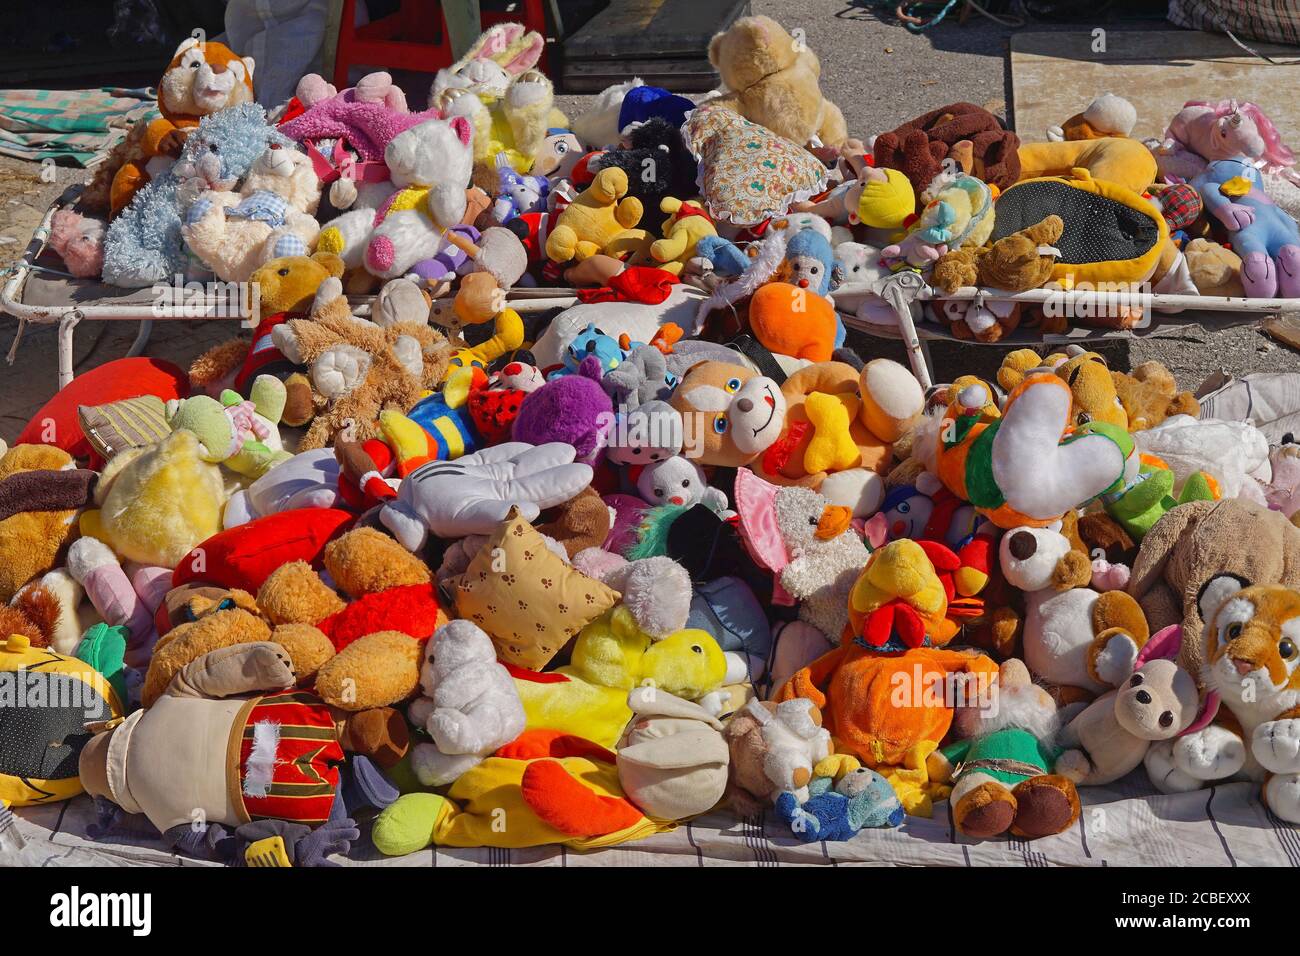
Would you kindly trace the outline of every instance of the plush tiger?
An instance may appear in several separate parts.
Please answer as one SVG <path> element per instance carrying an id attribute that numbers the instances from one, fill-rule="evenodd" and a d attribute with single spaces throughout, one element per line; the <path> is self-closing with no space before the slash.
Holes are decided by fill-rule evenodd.
<path id="1" fill-rule="evenodd" d="M 1205 660 L 1203 678 L 1207 690 L 1218 693 L 1226 710 L 1213 725 L 1187 741 L 1195 755 L 1192 768 L 1203 781 L 1239 774 L 1262 782 L 1263 801 L 1281 819 L 1300 824 L 1300 591 L 1277 584 L 1252 585 L 1237 576 L 1224 574 L 1211 579 L 1203 588 L 1198 602 L 1205 625 L 1203 633 Z"/>

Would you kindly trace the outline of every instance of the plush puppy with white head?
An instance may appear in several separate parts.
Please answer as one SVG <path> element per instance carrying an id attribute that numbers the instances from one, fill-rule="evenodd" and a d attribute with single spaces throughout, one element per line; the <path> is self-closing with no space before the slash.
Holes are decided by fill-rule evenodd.
<path id="1" fill-rule="evenodd" d="M 682 415 L 685 437 L 684 454 L 702 465 L 739 467 L 755 459 L 778 438 L 783 427 L 787 404 L 779 385 L 773 380 L 746 367 L 718 361 L 704 361 L 690 368 L 673 394 L 670 404 Z"/>

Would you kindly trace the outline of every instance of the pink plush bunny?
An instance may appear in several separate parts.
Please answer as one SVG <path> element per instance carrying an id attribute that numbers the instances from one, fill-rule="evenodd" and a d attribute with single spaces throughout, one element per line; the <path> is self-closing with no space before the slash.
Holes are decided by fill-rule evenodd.
<path id="1" fill-rule="evenodd" d="M 106 223 L 101 220 L 84 216 L 70 209 L 61 209 L 52 216 L 49 246 L 62 257 L 70 273 L 76 277 L 99 278 L 103 267 Z"/>

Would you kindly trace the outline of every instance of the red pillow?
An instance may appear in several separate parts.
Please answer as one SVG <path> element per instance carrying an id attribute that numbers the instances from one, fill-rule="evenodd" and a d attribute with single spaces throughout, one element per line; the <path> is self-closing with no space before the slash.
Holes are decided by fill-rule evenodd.
<path id="1" fill-rule="evenodd" d="M 81 374 L 54 395 L 29 421 L 16 440 L 16 444 L 49 444 L 64 450 L 77 459 L 89 459 L 92 450 L 81 429 L 77 412 L 80 405 L 95 406 L 144 395 L 154 395 L 165 401 L 188 396 L 188 379 L 186 373 L 170 362 L 146 357 L 116 359 Z"/>
<path id="2" fill-rule="evenodd" d="M 174 569 L 172 587 L 198 581 L 230 588 L 239 588 L 254 594 L 270 574 L 283 565 L 300 559 L 320 568 L 326 543 L 349 529 L 356 517 L 349 512 L 336 509 L 304 508 L 271 514 L 221 532 L 207 539 L 188 553 Z"/>

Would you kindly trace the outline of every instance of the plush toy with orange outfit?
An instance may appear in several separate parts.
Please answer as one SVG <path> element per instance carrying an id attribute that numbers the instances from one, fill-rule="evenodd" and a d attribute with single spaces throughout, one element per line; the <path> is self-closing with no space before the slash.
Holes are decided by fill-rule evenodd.
<path id="1" fill-rule="evenodd" d="M 954 590 L 951 576 L 960 562 L 943 544 L 900 539 L 873 553 L 849 595 L 849 632 L 839 647 L 794 674 L 775 696 L 778 702 L 803 696 L 819 706 L 837 752 L 851 754 L 889 778 L 910 813 L 928 816 L 930 801 L 945 794 L 928 785 L 924 761 L 948 733 L 954 714 L 949 688 L 964 674 L 989 682 L 998 666 L 981 652 L 945 648 L 960 627 L 947 613 Z"/>
<path id="2" fill-rule="evenodd" d="M 240 56 L 219 42 L 204 42 L 190 36 L 181 43 L 158 84 L 158 107 L 161 115 L 131 132 L 87 187 L 85 200 L 93 211 L 107 211 L 114 217 L 129 204 L 135 193 L 157 174 L 158 166 L 178 157 L 188 131 L 198 126 L 200 118 L 231 106 L 254 101 L 254 58 Z"/>

